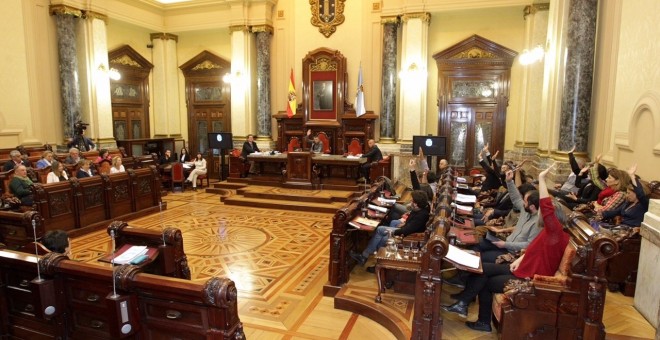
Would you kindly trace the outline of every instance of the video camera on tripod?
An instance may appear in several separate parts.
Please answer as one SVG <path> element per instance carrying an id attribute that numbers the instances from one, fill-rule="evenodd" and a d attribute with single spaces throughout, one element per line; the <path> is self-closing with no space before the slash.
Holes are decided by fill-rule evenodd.
<path id="1" fill-rule="evenodd" d="M 81 121 L 77 121 L 74 125 L 74 132 L 76 136 L 82 135 L 84 130 L 86 130 L 89 125 L 88 123 L 85 123 Z"/>

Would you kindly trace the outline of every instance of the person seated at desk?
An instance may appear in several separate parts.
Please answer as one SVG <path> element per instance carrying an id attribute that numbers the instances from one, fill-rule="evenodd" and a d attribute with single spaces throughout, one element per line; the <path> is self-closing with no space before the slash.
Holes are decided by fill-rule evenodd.
<path id="1" fill-rule="evenodd" d="M 122 164 L 122 158 L 118 156 L 114 156 L 112 160 L 112 166 L 110 169 L 110 173 L 112 174 L 116 173 L 125 172 L 125 169 L 123 165 Z"/>
<path id="2" fill-rule="evenodd" d="M 311 143 L 310 152 L 317 153 L 323 153 L 324 151 L 324 145 L 322 141 L 320 139 L 318 135 L 314 135 L 312 139 L 311 136 L 312 132 L 310 128 L 307 132 L 307 139 L 308 143 Z"/>
<path id="3" fill-rule="evenodd" d="M 94 176 L 93 175 L 91 168 L 90 170 L 91 162 L 90 160 L 83 159 L 85 160 L 82 160 L 78 163 L 79 167 L 78 172 L 77 170 L 76 177 L 78 178 L 82 178 Z"/>
<path id="4" fill-rule="evenodd" d="M 207 162 L 203 157 L 201 153 L 197 153 L 196 158 L 192 163 L 195 167 L 190 173 L 186 180 L 187 183 L 192 183 L 193 190 L 196 191 L 197 180 L 198 176 L 207 174 Z"/>
<path id="5" fill-rule="evenodd" d="M 369 256 L 381 247 L 385 246 L 386 242 L 391 234 L 393 236 L 404 236 L 424 231 L 430 214 L 430 208 L 427 193 L 421 190 L 416 190 L 412 192 L 412 203 L 411 201 L 412 210 L 404 223 L 400 224 L 397 228 L 383 225 L 377 227 L 373 235 L 368 244 L 367 248 L 360 253 L 355 252 L 351 250 L 349 254 L 357 263 L 363 266 L 366 262 Z"/>
<path id="6" fill-rule="evenodd" d="M 174 155 L 172 155 L 171 150 L 166 150 L 164 155 L 160 158 L 160 165 L 165 165 L 171 163 L 173 163 L 177 161 L 177 157 Z"/>
<path id="7" fill-rule="evenodd" d="M 616 209 L 612 210 L 605 210 L 597 213 L 595 217 L 597 221 L 612 219 L 618 216 L 622 217 L 620 225 L 624 228 L 636 227 L 640 226 L 648 209 L 649 203 L 649 198 L 645 192 L 639 177 L 635 175 L 637 166 L 635 163 L 628 171 L 629 176 L 635 180 L 627 186 L 626 201 Z M 606 224 L 601 224 L 600 227 L 606 227 Z"/>
<path id="8" fill-rule="evenodd" d="M 186 148 L 184 147 L 183 147 L 180 152 L 179 162 L 184 163 L 189 162 L 190 160 L 190 156 Z"/>
<path id="9" fill-rule="evenodd" d="M 10 193 L 17 197 L 21 201 L 21 205 L 28 206 L 33 206 L 33 196 L 32 192 L 31 187 L 33 183 L 31 179 L 27 176 L 27 168 L 23 165 L 18 165 L 14 170 L 14 175 L 9 183 L 9 189 Z"/>
<path id="10" fill-rule="evenodd" d="M 36 164 L 36 169 L 41 169 L 50 166 L 53 160 L 53 152 L 51 151 L 45 151 L 42 153 L 42 157 Z"/>
<path id="11" fill-rule="evenodd" d="M 373 165 L 375 163 L 383 159 L 382 153 L 378 147 L 373 139 L 368 139 L 368 145 L 370 149 L 366 154 L 358 155 L 362 158 L 367 158 L 367 162 L 360 166 L 360 170 L 362 177 L 357 181 L 361 182 L 365 182 L 369 183 L 370 180 L 369 175 L 370 169 Z"/>
<path id="12" fill-rule="evenodd" d="M 107 149 L 102 149 L 99 151 L 99 155 L 95 161 L 95 163 L 99 164 L 101 162 L 105 160 L 112 162 L 112 157 Z"/>
<path id="13" fill-rule="evenodd" d="M 47 183 L 56 183 L 62 181 L 66 181 L 68 180 L 68 176 L 65 170 L 64 169 L 64 165 L 58 161 L 53 161 L 52 164 L 52 170 L 47 176 Z"/>
<path id="14" fill-rule="evenodd" d="M 488 332 L 492 332 L 491 323 L 493 293 L 502 293 L 505 285 L 512 279 L 520 279 L 531 278 L 537 275 L 553 276 L 558 268 L 570 238 L 563 228 L 566 223 L 567 218 L 558 202 L 549 195 L 546 182 L 546 175 L 557 164 L 555 163 L 539 174 L 539 210 L 542 216 L 541 223 L 543 228 L 539 235 L 528 246 L 525 254 L 510 264 L 482 263 L 483 269 L 483 274 L 470 273 L 465 289 L 456 298 L 457 302 L 452 305 L 441 307 L 444 311 L 457 314 L 466 319 L 469 302 L 478 296 L 479 304 L 478 320 L 474 321 L 466 321 L 466 326 L 474 330 Z M 508 170 L 506 178 L 513 178 L 513 174 Z"/>
<path id="15" fill-rule="evenodd" d="M 257 145 L 254 141 L 254 134 L 249 134 L 246 141 L 244 143 L 242 148 L 241 157 L 244 161 L 250 163 L 250 167 L 249 174 L 257 174 L 255 167 L 254 161 L 248 161 L 248 155 L 256 152 L 260 152 L 260 151 Z"/>
<path id="16" fill-rule="evenodd" d="M 25 162 L 22 158 L 20 151 L 16 150 L 11 150 L 10 155 L 11 160 L 6 162 L 3 167 L 3 172 L 6 172 L 11 170 L 20 165 L 22 165 L 26 167 L 29 167 L 29 163 Z"/>
<path id="17" fill-rule="evenodd" d="M 80 153 L 79 149 L 73 147 L 69 149 L 69 155 L 66 157 L 65 162 L 66 164 L 73 165 L 77 164 L 81 159 L 80 157 Z"/>
<path id="18" fill-rule="evenodd" d="M 69 237 L 67 232 L 63 230 L 53 230 L 46 232 L 41 241 L 42 245 L 52 252 L 60 253 L 66 256 L 70 256 L 70 242 Z"/>

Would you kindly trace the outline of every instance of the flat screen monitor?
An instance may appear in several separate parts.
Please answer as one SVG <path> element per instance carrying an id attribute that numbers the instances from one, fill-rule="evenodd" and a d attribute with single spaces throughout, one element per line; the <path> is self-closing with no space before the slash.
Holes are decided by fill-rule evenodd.
<path id="1" fill-rule="evenodd" d="M 419 148 L 421 147 L 425 156 L 446 156 L 446 137 L 436 136 L 413 136 L 413 148 L 412 152 L 414 156 L 419 154 Z"/>
<path id="2" fill-rule="evenodd" d="M 212 132 L 208 134 L 208 141 L 210 149 L 233 149 L 232 133 L 224 132 Z"/>

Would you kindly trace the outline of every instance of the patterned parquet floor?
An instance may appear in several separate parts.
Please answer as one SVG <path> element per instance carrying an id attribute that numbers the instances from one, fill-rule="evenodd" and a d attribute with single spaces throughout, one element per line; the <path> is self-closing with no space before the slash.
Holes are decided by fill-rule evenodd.
<path id="1" fill-rule="evenodd" d="M 181 229 L 193 280 L 203 282 L 214 276 L 226 276 L 234 280 L 239 292 L 239 313 L 248 339 L 393 339 L 393 335 L 383 327 L 368 318 L 333 308 L 333 299 L 322 296 L 322 286 L 327 281 L 329 238 L 332 226 L 332 214 L 314 212 L 302 206 L 297 211 L 231 206 L 220 203 L 220 195 L 188 191 L 184 193 L 171 193 L 163 198 L 168 208 L 160 213 L 129 221 L 130 226 L 154 229 L 171 226 Z M 645 338 L 652 338 L 655 331 L 632 307 L 632 299 L 609 293 L 604 317 L 608 331 Z M 73 259 L 101 265 L 98 259 L 110 251 L 111 241 L 105 229 L 72 239 Z M 448 315 L 444 321 L 444 339 L 497 339 L 495 334 L 474 332 L 465 327 L 462 320 Z M 376 281 L 374 276 L 359 268 L 352 272 L 350 288 L 356 296 L 372 301 L 376 291 Z M 413 314 L 409 296 L 390 294 L 383 295 L 384 303 L 401 313 L 403 319 L 410 319 Z M 333 194 L 325 191 L 306 191 L 303 195 L 320 197 Z M 253 187 L 249 190 L 271 192 L 283 189 Z M 476 306 L 471 306 L 469 319 L 476 318 Z M 224 197 L 234 195 L 237 191 L 230 189 L 223 193 Z"/>

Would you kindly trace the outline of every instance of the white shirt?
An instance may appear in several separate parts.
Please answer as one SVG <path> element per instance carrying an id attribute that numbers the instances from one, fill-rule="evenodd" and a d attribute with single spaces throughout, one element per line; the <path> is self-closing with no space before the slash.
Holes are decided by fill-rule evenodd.
<path id="1" fill-rule="evenodd" d="M 114 166 L 113 165 L 110 169 L 110 173 L 112 174 L 116 173 L 125 172 L 125 169 L 123 165 L 120 165 L 120 169 L 118 169 Z"/>
<path id="2" fill-rule="evenodd" d="M 47 183 L 55 183 L 60 182 L 60 180 L 58 176 L 53 172 L 49 172 L 47 176 Z M 68 180 L 68 176 L 67 176 L 66 172 L 62 172 L 62 176 L 66 179 Z"/>

